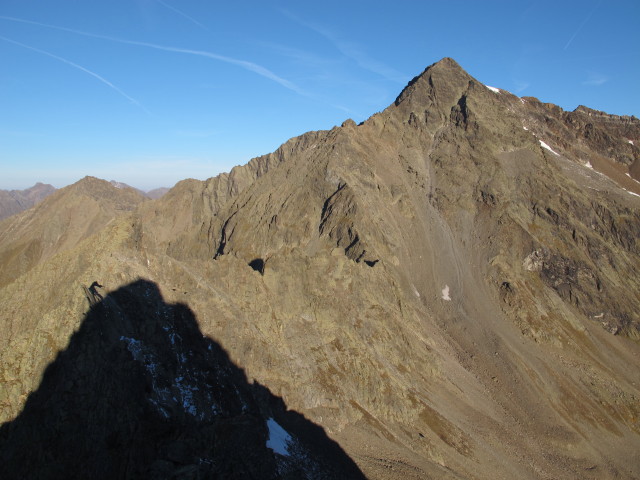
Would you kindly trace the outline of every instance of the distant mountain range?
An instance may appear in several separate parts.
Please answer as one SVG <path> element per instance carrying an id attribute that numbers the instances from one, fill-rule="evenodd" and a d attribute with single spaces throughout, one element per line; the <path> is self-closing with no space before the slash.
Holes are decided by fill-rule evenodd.
<path id="1" fill-rule="evenodd" d="M 170 190 L 169 188 L 163 187 L 150 190 L 146 192 L 142 190 L 130 186 L 124 183 L 113 180 L 111 180 L 110 183 L 117 188 L 123 189 L 124 188 L 134 189 L 142 195 L 148 198 L 157 199 L 161 197 Z"/>
<path id="2" fill-rule="evenodd" d="M 32 207 L 41 201 L 56 190 L 52 185 L 40 183 L 36 183 L 33 187 L 23 190 L 0 190 L 0 220 Z"/>
<path id="3" fill-rule="evenodd" d="M 640 470 L 640 120 L 579 107 L 573 111 L 482 84 L 447 57 L 416 76 L 389 107 L 358 125 L 350 119 L 330 130 L 309 132 L 287 141 L 275 151 L 206 181 L 182 180 L 158 200 L 150 200 L 137 191 L 90 177 L 56 191 L 36 206 L 0 221 L 0 423 L 1 478 L 89 478 L 450 479 L 639 479 Z"/>
<path id="4" fill-rule="evenodd" d="M 49 184 L 37 183 L 34 186 L 24 190 L 0 190 L 0 220 L 4 219 L 34 206 L 40 202 L 45 198 L 56 191 L 56 188 Z M 123 183 L 112 180 L 110 183 L 117 188 L 128 188 L 136 190 L 142 195 L 151 199 L 157 199 L 163 196 L 170 189 L 164 187 L 151 190 L 147 192 L 140 190 Z"/>

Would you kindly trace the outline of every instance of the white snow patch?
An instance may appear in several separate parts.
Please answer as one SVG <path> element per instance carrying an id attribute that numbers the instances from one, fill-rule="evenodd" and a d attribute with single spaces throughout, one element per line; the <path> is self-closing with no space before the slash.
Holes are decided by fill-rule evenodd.
<path id="1" fill-rule="evenodd" d="M 553 150 L 550 146 L 541 140 L 539 140 L 541 147 L 542 147 L 548 150 L 552 153 L 558 156 L 559 156 L 559 154 Z"/>
<path id="2" fill-rule="evenodd" d="M 530 130 L 525 126 L 523 126 L 523 129 L 526 131 Z"/>
<path id="3" fill-rule="evenodd" d="M 624 190 L 628 193 L 635 196 L 640 197 L 640 195 L 638 194 L 625 189 L 622 190 Z"/>
<path id="4" fill-rule="evenodd" d="M 632 145 L 635 145 L 633 141 L 632 140 L 628 140 L 628 143 Z"/>
<path id="5" fill-rule="evenodd" d="M 491 86 L 485 85 L 487 88 L 495 93 L 500 93 L 500 89 Z"/>
<path id="6" fill-rule="evenodd" d="M 412 284 L 413 292 L 415 295 L 415 296 L 419 298 L 420 296 L 420 294 L 415 286 L 415 285 Z"/>
<path id="7" fill-rule="evenodd" d="M 599 315 L 595 315 L 593 318 L 599 319 L 603 317 L 604 315 L 604 313 L 600 313 Z"/>
<path id="8" fill-rule="evenodd" d="M 174 331 L 172 327 L 173 326 L 165 325 L 161 328 L 166 332 L 168 332 L 169 339 L 173 347 L 174 346 L 176 345 L 176 339 L 182 340 L 181 336 Z"/>
<path id="9" fill-rule="evenodd" d="M 593 167 L 591 163 L 589 162 L 591 161 L 587 161 L 584 165 L 586 167 L 593 170 Z"/>
<path id="10" fill-rule="evenodd" d="M 450 289 L 448 285 L 444 285 L 446 286 L 441 290 L 442 296 L 441 298 L 446 301 L 451 301 L 451 298 L 449 294 L 450 293 Z"/>
<path id="11" fill-rule="evenodd" d="M 149 400 L 163 416 L 164 418 L 168 419 L 170 418 L 170 414 L 168 412 L 157 400 L 153 399 L 149 399 Z"/>
<path id="12" fill-rule="evenodd" d="M 283 456 L 289 456 L 289 444 L 292 440 L 291 435 L 285 430 L 273 419 L 269 418 L 267 421 L 267 425 L 269 432 L 269 437 L 266 443 L 266 447 Z"/>
<path id="13" fill-rule="evenodd" d="M 158 365 L 155 361 L 155 358 L 152 353 L 149 353 L 140 340 L 135 339 L 123 336 L 119 339 L 127 344 L 127 348 L 130 352 L 135 360 L 141 363 L 155 380 L 156 370 Z"/>
<path id="14" fill-rule="evenodd" d="M 176 378 L 174 382 L 174 386 L 180 393 L 183 409 L 192 416 L 196 417 L 198 414 L 194 401 L 194 392 L 196 392 L 200 389 L 197 386 L 191 385 L 184 382 L 184 377 L 181 376 Z"/>
<path id="15" fill-rule="evenodd" d="M 120 340 L 125 342 L 129 351 L 131 352 L 135 360 L 140 361 L 144 360 L 144 356 L 142 352 L 142 342 L 139 340 L 123 336 L 120 336 Z"/>

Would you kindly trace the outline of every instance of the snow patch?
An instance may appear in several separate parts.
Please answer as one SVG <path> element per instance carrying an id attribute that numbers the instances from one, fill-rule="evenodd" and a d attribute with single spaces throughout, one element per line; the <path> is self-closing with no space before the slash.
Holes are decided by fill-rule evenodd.
<path id="1" fill-rule="evenodd" d="M 593 170 L 593 167 L 591 163 L 589 162 L 591 161 L 587 161 L 584 165 L 586 167 Z"/>
<path id="2" fill-rule="evenodd" d="M 134 359 L 138 361 L 142 361 L 143 359 L 142 346 L 142 342 L 139 340 L 123 336 L 121 336 L 119 340 L 126 343 L 128 349 L 132 355 Z"/>
<path id="3" fill-rule="evenodd" d="M 556 155 L 557 156 L 561 156 L 556 152 L 547 144 L 541 140 L 539 140 L 541 147 L 542 147 L 548 150 L 552 153 Z"/>
<path id="4" fill-rule="evenodd" d="M 491 86 L 485 85 L 488 89 L 495 93 L 500 93 L 500 89 Z"/>
<path id="5" fill-rule="evenodd" d="M 415 286 L 415 285 L 412 284 L 413 292 L 415 295 L 415 296 L 419 298 L 420 296 L 420 294 Z"/>
<path id="6" fill-rule="evenodd" d="M 164 418 L 169 419 L 170 415 L 168 411 L 156 400 L 152 398 L 148 399 L 156 408 L 162 415 Z"/>
<path id="7" fill-rule="evenodd" d="M 127 348 L 132 355 L 132 356 L 136 361 L 141 363 L 153 378 L 155 378 L 158 365 L 153 354 L 148 352 L 140 340 L 123 336 L 119 339 L 127 344 Z"/>
<path id="8" fill-rule="evenodd" d="M 266 443 L 266 447 L 269 448 L 276 453 L 285 456 L 289 456 L 289 445 L 292 440 L 291 435 L 285 430 L 272 418 L 267 418 L 267 425 L 269 432 L 269 437 Z"/>
<path id="9" fill-rule="evenodd" d="M 633 141 L 632 140 L 628 140 L 628 143 L 632 145 L 635 145 Z"/>
<path id="10" fill-rule="evenodd" d="M 174 346 L 176 345 L 176 339 L 180 340 L 181 343 L 183 341 L 182 340 L 181 336 L 174 331 L 172 327 L 172 326 L 165 325 L 161 328 L 168 333 L 168 336 L 171 344 Z"/>
<path id="11" fill-rule="evenodd" d="M 184 377 L 180 376 L 174 380 L 174 386 L 180 393 L 182 404 L 184 411 L 195 417 L 199 414 L 198 413 L 194 401 L 194 392 L 200 391 L 198 387 L 184 382 Z"/>
<path id="12" fill-rule="evenodd" d="M 523 126 L 523 129 L 526 131 L 530 130 L 525 126 Z"/>
<path id="13" fill-rule="evenodd" d="M 444 285 L 446 286 L 441 290 L 442 296 L 441 298 L 446 301 L 451 301 L 451 298 L 449 294 L 450 293 L 450 289 L 448 285 Z"/>
<path id="14" fill-rule="evenodd" d="M 196 403 L 197 392 L 200 390 L 194 377 L 187 368 L 187 355 L 183 353 L 176 353 L 180 373 L 174 378 L 172 383 L 168 384 L 162 377 L 158 376 L 160 365 L 156 356 L 151 349 L 138 339 L 122 336 L 119 340 L 125 343 L 134 360 L 142 364 L 149 374 L 151 378 L 152 393 L 148 399 L 165 418 L 170 418 L 170 410 L 175 410 L 173 406 L 181 406 L 184 412 L 196 418 L 203 419 L 205 414 L 197 410 Z M 171 343 L 175 348 L 176 340 L 182 338 L 166 325 L 163 329 L 168 332 Z"/>
<path id="15" fill-rule="evenodd" d="M 640 195 L 634 192 L 628 191 L 630 190 L 622 189 L 624 190 L 628 193 L 635 196 L 640 197 Z"/>

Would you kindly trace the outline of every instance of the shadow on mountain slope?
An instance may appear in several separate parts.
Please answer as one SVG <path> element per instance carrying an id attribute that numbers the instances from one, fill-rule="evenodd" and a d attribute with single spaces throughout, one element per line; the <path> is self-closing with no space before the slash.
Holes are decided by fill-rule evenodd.
<path id="1" fill-rule="evenodd" d="M 0 461 L 3 479 L 24 478 L 155 478 L 235 478 L 239 479 L 330 478 L 365 478 L 357 467 L 338 445 L 327 437 L 323 429 L 296 412 L 287 410 L 283 401 L 262 385 L 248 383 L 244 371 L 233 364 L 222 346 L 201 333 L 193 313 L 186 305 L 164 303 L 156 284 L 145 280 L 138 280 L 111 293 L 91 307 L 78 331 L 74 333 L 67 348 L 46 369 L 39 388 L 30 395 L 21 415 L 0 427 Z"/>

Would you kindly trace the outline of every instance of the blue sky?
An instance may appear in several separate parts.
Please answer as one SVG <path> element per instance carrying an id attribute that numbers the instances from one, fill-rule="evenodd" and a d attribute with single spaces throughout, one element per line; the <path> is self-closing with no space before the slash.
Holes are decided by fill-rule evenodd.
<path id="1" fill-rule="evenodd" d="M 640 116 L 640 1 L 526 1 L 329 1 L 320 2 L 181 0 L 0 0 L 0 189 L 27 188 L 39 180 L 61 188 L 87 175 L 121 181 L 142 189 L 172 185 L 183 178 L 208 178 L 275 149 L 289 138 L 310 130 L 329 129 L 350 117 L 359 122 L 389 106 L 410 79 L 441 58 L 449 55 L 480 82 L 523 96 L 534 96 L 570 111 L 581 104 L 611 113 Z"/>

